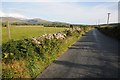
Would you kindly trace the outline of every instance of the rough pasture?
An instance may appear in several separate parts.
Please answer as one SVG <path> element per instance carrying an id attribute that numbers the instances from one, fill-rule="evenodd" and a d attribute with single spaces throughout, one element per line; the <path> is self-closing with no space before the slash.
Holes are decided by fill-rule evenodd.
<path id="1" fill-rule="evenodd" d="M 31 27 L 27 26 L 22 26 L 24 27 L 11 27 L 10 29 L 11 35 L 11 39 L 18 40 L 25 38 L 29 38 L 39 36 L 45 34 L 53 33 L 63 31 L 67 28 L 62 28 L 48 27 L 44 27 L 46 28 L 39 26 L 29 26 Z M 5 28 L 2 28 L 2 42 L 4 43 L 8 41 L 8 37 L 7 28 L 3 27 Z"/>

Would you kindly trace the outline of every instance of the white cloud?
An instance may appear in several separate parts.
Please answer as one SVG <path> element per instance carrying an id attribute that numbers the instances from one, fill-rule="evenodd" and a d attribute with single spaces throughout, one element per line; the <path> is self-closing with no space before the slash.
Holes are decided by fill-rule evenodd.
<path id="1" fill-rule="evenodd" d="M 0 17 L 10 17 L 23 18 L 29 18 L 21 14 L 17 13 L 5 13 L 2 11 L 0 11 Z"/>
<path id="2" fill-rule="evenodd" d="M 6 16 L 5 13 L 4 14 L 1 10 L 0 13 L 0 17 L 2 17 Z"/>
<path id="3" fill-rule="evenodd" d="M 11 17 L 22 18 L 28 18 L 26 16 L 16 13 L 8 13 L 8 16 Z"/>

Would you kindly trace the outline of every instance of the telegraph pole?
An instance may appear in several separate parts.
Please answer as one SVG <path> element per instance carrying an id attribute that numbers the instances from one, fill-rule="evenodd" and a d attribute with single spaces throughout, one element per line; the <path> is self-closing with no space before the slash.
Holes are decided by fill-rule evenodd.
<path id="1" fill-rule="evenodd" d="M 8 35 L 8 39 L 10 42 L 11 37 L 10 32 L 9 20 L 8 19 L 7 23 Z"/>
<path id="2" fill-rule="evenodd" d="M 45 29 L 45 25 L 44 28 L 44 36 L 46 34 Z"/>
<path id="3" fill-rule="evenodd" d="M 111 13 L 108 13 L 107 25 L 108 27 L 109 22 L 109 18 Z"/>
<path id="4" fill-rule="evenodd" d="M 100 27 L 100 19 L 98 19 L 98 27 Z"/>

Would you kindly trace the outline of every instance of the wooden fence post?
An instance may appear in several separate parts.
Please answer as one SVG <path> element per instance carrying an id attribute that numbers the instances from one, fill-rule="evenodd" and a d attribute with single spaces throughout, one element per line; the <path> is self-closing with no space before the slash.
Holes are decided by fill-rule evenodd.
<path id="1" fill-rule="evenodd" d="M 8 37 L 9 42 L 11 38 L 10 32 L 10 28 L 9 21 L 7 21 L 7 25 Z"/>

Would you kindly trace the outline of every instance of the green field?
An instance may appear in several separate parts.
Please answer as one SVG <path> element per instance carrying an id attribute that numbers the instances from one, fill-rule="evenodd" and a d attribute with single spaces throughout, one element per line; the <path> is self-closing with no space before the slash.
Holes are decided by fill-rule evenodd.
<path id="1" fill-rule="evenodd" d="M 63 31 L 68 28 L 62 28 L 48 27 L 44 27 L 46 28 L 39 26 L 22 26 L 16 27 L 18 26 L 14 27 L 11 27 L 10 30 L 11 35 L 11 39 L 18 40 L 25 38 L 35 37 L 45 34 L 53 33 L 61 31 Z M 7 28 L 3 27 L 5 28 L 2 28 L 2 43 L 4 43 L 8 41 L 8 37 Z"/>

